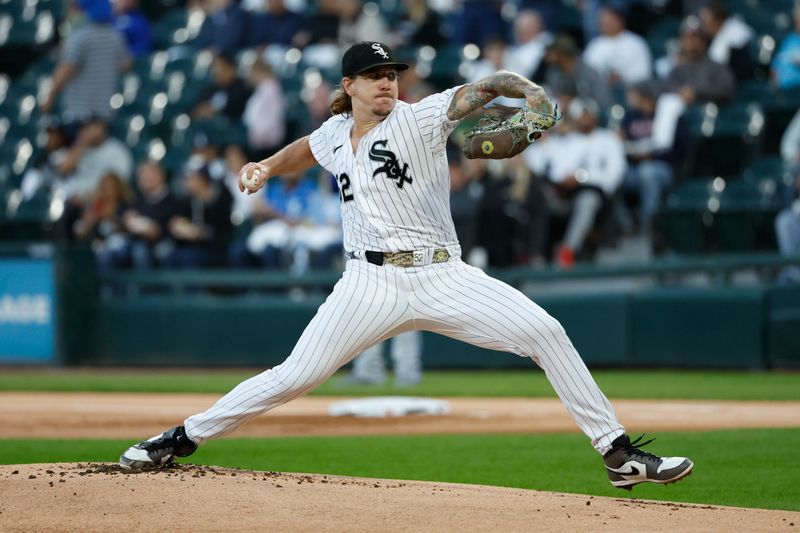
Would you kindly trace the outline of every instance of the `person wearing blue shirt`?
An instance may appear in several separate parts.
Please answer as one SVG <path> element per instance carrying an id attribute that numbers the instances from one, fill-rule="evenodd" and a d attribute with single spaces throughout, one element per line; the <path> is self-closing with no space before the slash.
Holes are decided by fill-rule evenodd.
<path id="1" fill-rule="evenodd" d="M 276 44 L 286 46 L 296 46 L 295 38 L 298 33 L 305 28 L 305 17 L 286 8 L 283 0 L 266 0 L 266 12 L 257 14 L 252 17 L 248 32 L 249 36 L 247 44 L 251 46 Z"/>
<path id="2" fill-rule="evenodd" d="M 113 5 L 114 17 L 113 22 L 113 26 L 124 35 L 130 54 L 134 57 L 139 57 L 149 54 L 153 48 L 152 26 L 150 22 L 139 8 L 139 0 L 114 0 Z"/>
<path id="3" fill-rule="evenodd" d="M 775 81 L 777 87 L 782 90 L 788 90 L 800 86 L 800 3 L 796 3 L 793 12 L 794 26 L 795 30 L 784 39 L 779 48 L 774 58 L 772 68 Z"/>
<path id="4" fill-rule="evenodd" d="M 264 203 L 257 217 L 265 221 L 253 228 L 246 240 L 246 250 L 250 257 L 255 257 L 263 267 L 276 269 L 282 266 L 293 245 L 293 235 L 298 227 L 302 226 L 310 216 L 310 209 L 317 186 L 315 182 L 301 174 L 290 174 L 270 181 L 264 192 Z"/>

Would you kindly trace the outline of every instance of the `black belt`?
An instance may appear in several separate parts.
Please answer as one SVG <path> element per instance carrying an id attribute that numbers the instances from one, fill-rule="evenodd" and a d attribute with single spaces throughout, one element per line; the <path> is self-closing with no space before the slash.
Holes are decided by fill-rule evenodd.
<path id="1" fill-rule="evenodd" d="M 420 263 L 416 258 L 421 252 L 408 251 L 394 252 L 364 251 L 363 253 L 365 261 L 378 266 L 382 266 L 385 264 L 401 267 L 421 266 L 425 264 L 434 263 L 442 263 L 448 261 L 451 256 L 450 252 L 445 248 L 438 248 L 433 250 L 430 260 Z M 350 259 L 355 259 L 359 258 L 354 252 L 349 252 L 345 255 Z"/>

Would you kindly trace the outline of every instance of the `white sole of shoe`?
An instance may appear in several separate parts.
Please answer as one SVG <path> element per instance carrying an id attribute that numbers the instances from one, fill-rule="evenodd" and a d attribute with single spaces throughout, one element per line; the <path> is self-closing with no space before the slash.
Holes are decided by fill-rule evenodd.
<path id="1" fill-rule="evenodd" d="M 676 476 L 666 480 L 633 480 L 611 481 L 611 483 L 614 487 L 627 490 L 631 490 L 636 485 L 642 483 L 646 483 L 669 484 L 674 483 L 688 476 L 692 473 L 694 464 L 691 461 L 688 468 Z"/>

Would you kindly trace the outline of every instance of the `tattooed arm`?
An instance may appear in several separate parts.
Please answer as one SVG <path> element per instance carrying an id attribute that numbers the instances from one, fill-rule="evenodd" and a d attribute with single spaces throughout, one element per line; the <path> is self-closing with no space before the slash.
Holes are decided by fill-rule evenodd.
<path id="1" fill-rule="evenodd" d="M 482 79 L 474 83 L 463 86 L 454 95 L 447 113 L 448 119 L 453 120 L 460 120 L 500 95 L 512 98 L 526 98 L 528 107 L 547 112 L 553 112 L 552 105 L 543 88 L 520 75 L 502 69 L 493 75 Z"/>

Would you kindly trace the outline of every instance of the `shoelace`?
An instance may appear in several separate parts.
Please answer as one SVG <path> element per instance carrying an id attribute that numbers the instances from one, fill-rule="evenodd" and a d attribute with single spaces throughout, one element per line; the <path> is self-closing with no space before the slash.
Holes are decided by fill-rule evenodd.
<path id="1" fill-rule="evenodd" d="M 640 448 L 649 444 L 656 440 L 654 437 L 644 442 L 639 442 L 644 438 L 645 434 L 643 434 L 634 440 L 629 442 L 629 444 L 625 445 L 624 448 L 628 453 L 639 455 L 645 458 L 649 458 L 658 461 L 660 460 L 660 457 L 650 453 L 641 450 Z"/>

